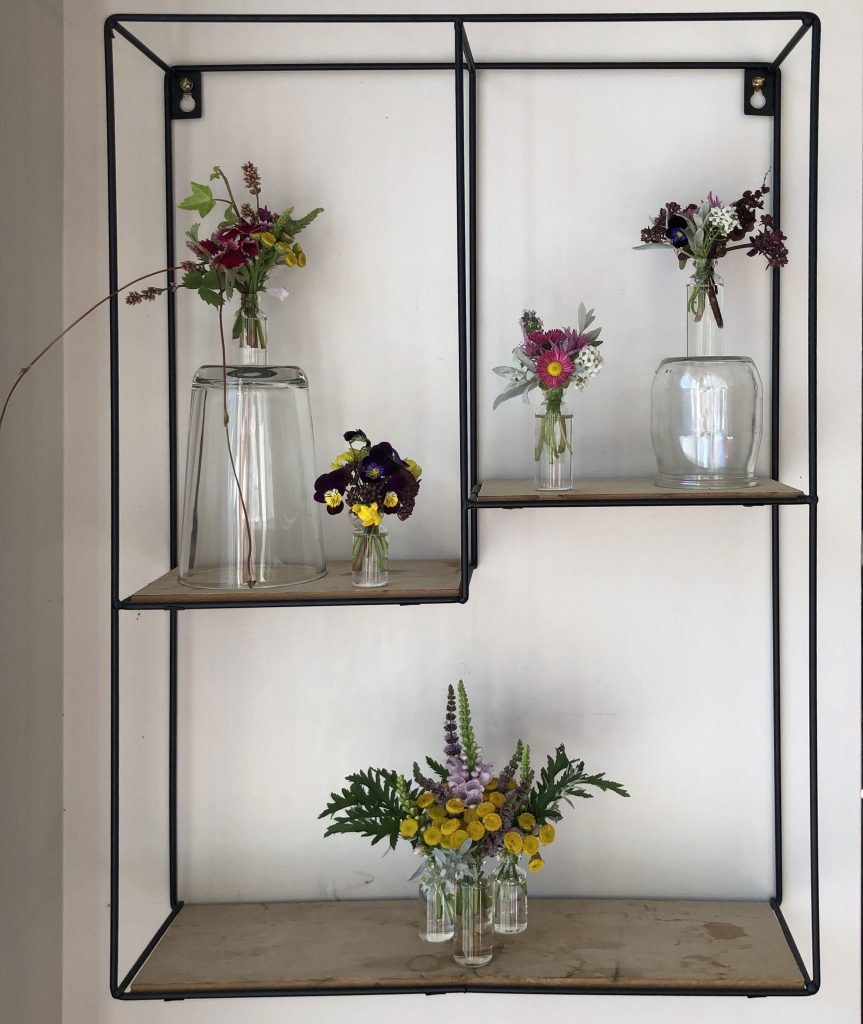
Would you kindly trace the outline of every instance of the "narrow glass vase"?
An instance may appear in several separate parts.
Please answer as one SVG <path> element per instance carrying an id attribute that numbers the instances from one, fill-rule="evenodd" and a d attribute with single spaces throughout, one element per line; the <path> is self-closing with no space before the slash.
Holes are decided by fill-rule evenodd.
<path id="1" fill-rule="evenodd" d="M 418 931 L 420 939 L 433 943 L 446 942 L 453 938 L 455 930 L 455 891 L 453 883 L 429 866 L 422 874 L 419 881 L 420 918 Z"/>
<path id="2" fill-rule="evenodd" d="M 352 585 L 361 588 L 375 588 L 385 586 L 388 582 L 388 531 L 383 527 L 379 526 L 363 527 L 354 528 L 352 552 Z"/>
<path id="3" fill-rule="evenodd" d="M 535 461 L 535 485 L 537 490 L 564 491 L 572 489 L 572 415 L 563 400 L 562 391 L 558 389 L 547 392 L 541 408 L 535 417 L 534 457 Z"/>
<path id="4" fill-rule="evenodd" d="M 504 852 L 494 876 L 493 888 L 494 900 L 494 930 L 501 934 L 516 934 L 527 930 L 528 908 L 526 872 L 519 866 L 517 856 Z"/>
<path id="5" fill-rule="evenodd" d="M 456 912 L 455 941 L 453 955 L 455 962 L 462 966 L 471 967 L 479 967 L 489 963 L 493 955 L 493 897 L 489 878 L 481 876 L 477 881 L 460 880 L 456 885 Z"/>

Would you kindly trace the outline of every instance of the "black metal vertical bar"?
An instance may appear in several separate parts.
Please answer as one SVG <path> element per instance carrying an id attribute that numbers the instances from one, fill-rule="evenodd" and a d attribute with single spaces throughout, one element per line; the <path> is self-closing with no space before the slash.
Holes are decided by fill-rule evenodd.
<path id="1" fill-rule="evenodd" d="M 478 482 L 478 400 L 477 355 L 478 300 L 477 291 L 477 127 L 476 122 L 477 84 L 476 71 L 471 67 L 468 79 L 468 200 L 469 222 L 468 257 L 470 306 L 469 315 L 469 337 L 470 421 L 469 426 L 470 448 L 470 493 Z M 478 564 L 478 509 L 471 509 L 469 513 L 470 519 L 470 542 L 471 564 L 475 569 Z"/>
<path id="2" fill-rule="evenodd" d="M 469 539 L 467 498 L 469 493 L 468 399 L 468 373 L 466 306 L 466 255 L 465 164 L 464 111 L 463 23 L 457 19 L 454 23 L 455 37 L 454 59 L 455 67 L 455 118 L 457 269 L 458 310 L 459 374 L 459 434 L 460 456 L 461 601 L 467 601 L 469 566 L 468 549 Z"/>
<path id="3" fill-rule="evenodd" d="M 782 768 L 781 731 L 781 598 L 780 575 L 780 509 L 774 505 L 771 509 L 771 582 L 773 705 L 773 785 L 774 807 L 774 898 L 781 905 L 783 890 Z M 780 268 L 774 268 L 772 272 L 771 315 L 771 451 L 770 476 L 778 481 L 780 473 L 780 374 L 781 366 L 780 333 L 781 317 Z M 772 212 L 777 228 L 781 223 L 781 133 L 781 72 L 777 69 L 774 73 L 774 108 L 772 146 L 773 190 Z"/>
<path id="4" fill-rule="evenodd" d="M 178 873 L 177 784 L 178 738 L 177 739 L 178 705 L 177 667 L 178 663 L 178 611 L 172 608 L 169 613 L 169 720 L 168 743 L 168 829 L 169 851 L 169 896 L 171 908 L 175 909 L 180 905 L 178 897 Z"/>
<path id="5" fill-rule="evenodd" d="M 818 148 L 820 57 L 820 20 L 813 14 L 811 48 L 809 152 L 809 169 L 808 350 L 809 492 L 811 500 L 809 508 L 809 701 L 810 869 L 812 933 L 812 980 L 816 989 L 820 984 L 820 924 L 818 834 L 818 728 L 817 705 L 817 404 L 817 239 L 818 217 Z"/>
<path id="6" fill-rule="evenodd" d="M 110 641 L 110 896 L 109 982 L 113 995 L 118 992 L 119 908 L 119 731 L 119 432 L 118 299 L 116 293 L 118 285 L 117 212 L 115 107 L 113 64 L 113 32 L 110 23 L 106 22 L 104 32 L 106 97 L 107 188 L 108 204 L 108 268 L 110 300 L 109 307 L 110 451 L 110 582 L 111 604 Z"/>

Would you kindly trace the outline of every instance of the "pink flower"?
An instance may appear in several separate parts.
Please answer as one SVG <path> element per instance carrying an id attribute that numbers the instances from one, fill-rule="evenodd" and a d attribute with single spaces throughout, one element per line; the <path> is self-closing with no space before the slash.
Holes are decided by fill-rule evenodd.
<path id="1" fill-rule="evenodd" d="M 574 368 L 568 354 L 557 346 L 553 346 L 550 350 L 541 355 L 536 364 L 537 374 L 543 386 L 548 389 L 565 387 L 573 376 Z"/>

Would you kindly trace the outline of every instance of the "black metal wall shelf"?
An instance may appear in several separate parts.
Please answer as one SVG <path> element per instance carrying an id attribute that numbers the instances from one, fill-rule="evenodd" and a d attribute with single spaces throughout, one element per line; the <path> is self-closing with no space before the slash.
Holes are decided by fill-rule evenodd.
<path id="1" fill-rule="evenodd" d="M 118 14 L 105 21 L 110 290 L 118 288 L 117 165 L 115 122 L 114 39 L 120 36 L 164 73 L 165 236 L 168 267 L 176 264 L 173 181 L 173 121 L 201 117 L 208 75 L 233 72 L 436 71 L 453 75 L 454 105 L 458 310 L 460 559 L 408 563 L 385 593 L 355 595 L 345 585 L 343 567 L 333 564 L 330 578 L 304 590 L 209 595 L 180 588 L 173 570 L 124 599 L 120 592 L 119 308 L 116 297 L 111 304 L 111 804 L 110 983 L 112 996 L 125 1000 L 286 995 L 464 991 L 738 995 L 811 995 L 820 987 L 817 809 L 816 538 L 817 529 L 816 298 L 820 22 L 809 12 L 722 12 L 718 13 L 331 15 L 299 14 Z M 651 912 L 649 900 L 580 901 L 579 913 L 593 914 L 600 934 L 610 918 L 619 936 L 616 967 L 587 961 L 580 975 L 569 970 L 569 953 L 583 954 L 584 935 L 568 935 L 559 923 L 551 930 L 559 939 L 555 964 L 526 966 L 510 976 L 496 968 L 465 977 L 441 964 L 418 973 L 387 948 L 384 931 L 370 945 L 381 945 L 379 969 L 359 976 L 351 962 L 328 964 L 326 980 L 287 965 L 282 977 L 254 975 L 260 954 L 285 958 L 282 941 L 301 917 L 319 923 L 334 915 L 332 904 L 254 904 L 219 907 L 185 906 L 178 893 L 177 763 L 178 759 L 178 612 L 195 609 L 466 602 L 478 554 L 478 513 L 482 508 L 766 506 L 770 508 L 773 678 L 774 896 L 766 901 L 662 901 L 664 916 L 710 931 L 752 926 L 742 953 L 726 946 L 741 963 L 728 973 L 687 975 L 678 962 L 680 935 L 656 933 L 661 956 L 647 968 L 637 962 L 637 942 L 620 922 Z M 743 113 L 773 117 L 773 217 L 781 224 L 782 138 L 781 64 L 807 35 L 810 43 L 808 158 L 808 479 L 805 491 L 779 483 L 780 276 L 772 274 L 770 476 L 746 492 L 670 493 L 645 480 L 615 478 L 580 481 L 573 493 L 539 496 L 523 481 L 480 481 L 478 468 L 477 335 L 477 80 L 484 71 L 505 70 L 738 70 L 743 72 Z M 168 612 L 168 915 L 125 974 L 120 973 L 120 615 L 145 609 Z M 780 509 L 785 504 L 808 508 L 808 743 L 811 969 L 805 965 L 781 909 L 783 878 L 780 703 Z M 786 23 L 793 32 L 776 55 L 736 60 L 476 60 L 467 29 L 482 25 L 619 25 L 688 23 Z M 156 24 L 452 26 L 452 59 L 430 61 L 212 62 L 164 60 L 130 29 Z M 175 303 L 168 293 L 169 490 L 170 563 L 177 563 L 178 452 Z M 332 929 L 378 907 L 383 930 L 400 925 L 399 900 L 361 906 L 342 904 Z M 755 72 L 765 78 L 766 108 L 757 111 L 748 103 L 748 81 Z M 553 923 L 569 901 L 539 901 L 536 917 Z M 264 927 L 271 945 L 252 946 L 237 936 Z M 195 111 L 180 108 L 181 92 L 198 92 Z M 226 954 L 222 959 L 199 955 L 202 941 Z M 269 929 L 274 908 L 282 931 Z M 750 970 L 744 965 L 753 958 L 762 966 Z"/>

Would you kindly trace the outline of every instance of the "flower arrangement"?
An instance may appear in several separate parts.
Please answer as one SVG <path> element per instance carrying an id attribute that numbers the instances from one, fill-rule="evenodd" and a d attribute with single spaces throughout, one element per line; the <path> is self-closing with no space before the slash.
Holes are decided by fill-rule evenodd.
<path id="1" fill-rule="evenodd" d="M 779 268 L 787 265 L 789 252 L 785 245 L 786 237 L 775 225 L 771 214 L 758 213 L 764 206 L 763 198 L 771 189 L 763 183 L 757 190 L 745 190 L 741 197 L 730 204 L 725 204 L 710 191 L 704 201 L 683 206 L 674 202 L 668 202 L 641 232 L 641 244 L 635 249 L 670 249 L 675 253 L 680 269 L 685 269 L 691 259 L 694 267 L 694 287 L 689 295 L 690 313 L 696 322 L 700 322 L 708 303 L 718 328 L 723 326 L 723 319 L 714 278 L 715 261 L 736 250 L 746 250 L 748 256 L 763 255 L 769 268 Z"/>
<path id="2" fill-rule="evenodd" d="M 433 775 L 428 777 L 415 761 L 411 780 L 391 769 L 370 768 L 347 777 L 348 786 L 332 797 L 320 816 L 333 818 L 324 834 L 357 833 L 377 843 L 386 839 L 393 850 L 401 840 L 424 860 L 417 874 L 429 868 L 454 881 L 480 879 L 485 859 L 499 857 L 514 860 L 526 856 L 530 872 L 541 871 L 545 867 L 544 850 L 556 840 L 556 823 L 562 819 L 561 804 L 577 797 L 591 797 L 585 786 L 630 796 L 621 784 L 605 778 L 604 773 L 587 774 L 582 760 L 570 759 L 561 743 L 536 777 L 528 745 L 518 740 L 515 750 L 501 772 L 485 761 L 474 729 L 468 695 L 462 680 L 456 689 L 449 685 L 444 726 L 444 764 L 428 756 L 425 760 Z"/>
<path id="3" fill-rule="evenodd" d="M 494 401 L 494 409 L 509 399 L 521 395 L 526 402 L 531 391 L 541 389 L 544 399 L 544 411 L 538 422 L 533 459 L 538 463 L 537 481 L 541 485 L 547 462 L 552 469 L 564 454 L 571 451 L 571 418 L 568 422 L 561 410 L 566 389 L 573 385 L 580 392 L 602 367 L 603 360 L 599 353 L 601 328 L 590 328 L 595 319 L 593 308 L 588 310 L 582 302 L 578 309 L 577 330 L 569 327 L 546 330 L 535 310 L 525 310 L 519 320 L 523 340 L 513 351 L 514 366 L 497 366 L 492 370 L 507 381 L 507 385 Z M 571 481 L 565 480 L 563 486 L 568 489 Z"/>
<path id="4" fill-rule="evenodd" d="M 403 522 L 412 516 L 420 486 L 421 468 L 413 459 L 402 459 L 390 443 L 385 441 L 373 444 L 363 430 L 350 430 L 343 435 L 349 447 L 332 461 L 329 472 L 322 475 L 314 482 L 314 500 L 325 505 L 329 515 L 335 515 L 347 508 L 360 528 L 355 533 L 352 554 L 352 570 L 356 574 L 361 572 L 370 555 L 374 555 L 379 570 L 386 572 L 388 554 L 386 532 L 381 527 L 384 517 L 394 515 Z M 355 578 L 357 585 L 372 585 L 363 583 Z"/>

